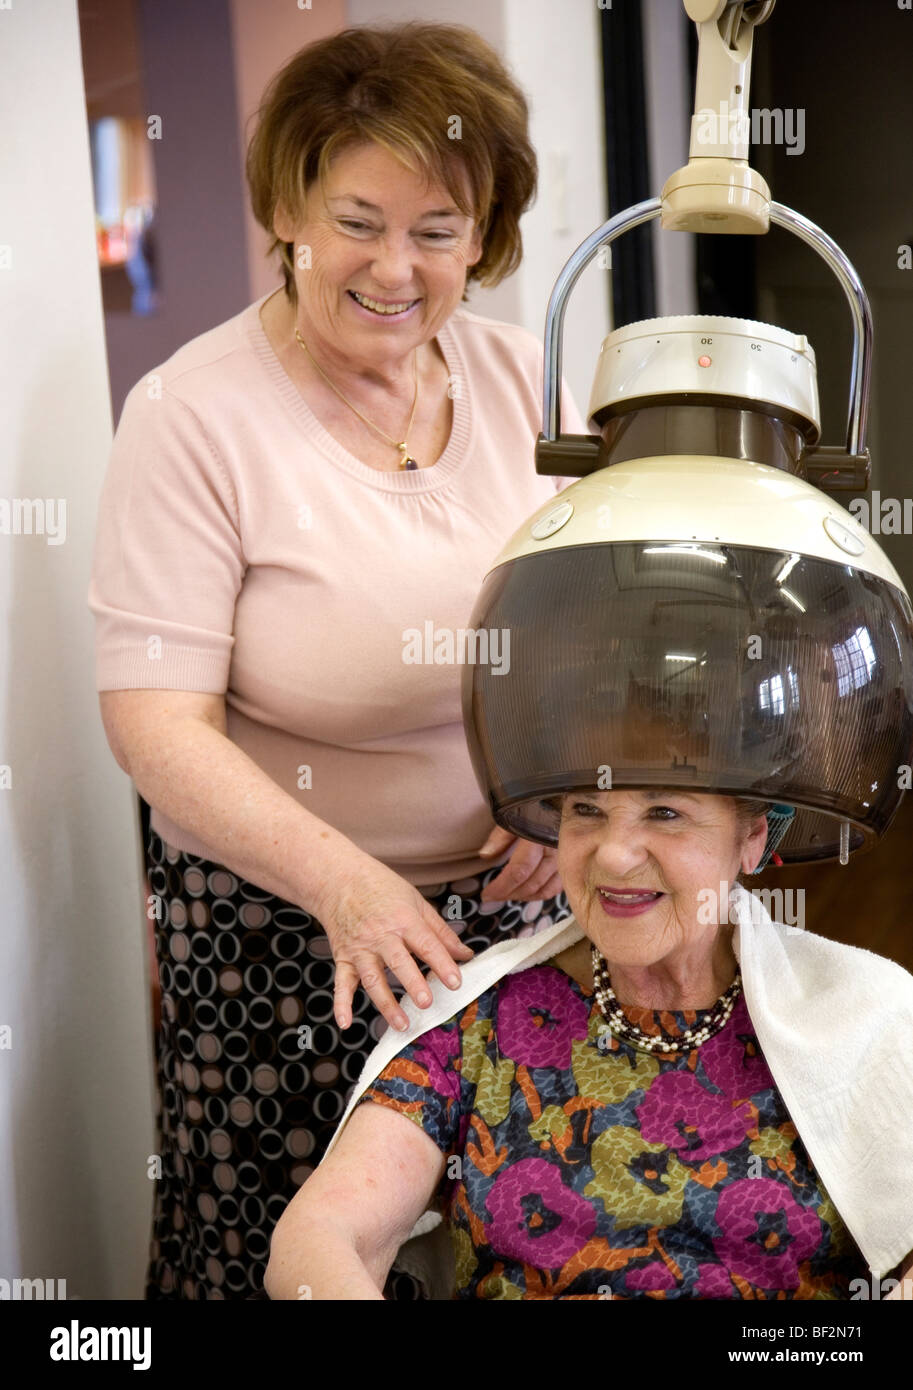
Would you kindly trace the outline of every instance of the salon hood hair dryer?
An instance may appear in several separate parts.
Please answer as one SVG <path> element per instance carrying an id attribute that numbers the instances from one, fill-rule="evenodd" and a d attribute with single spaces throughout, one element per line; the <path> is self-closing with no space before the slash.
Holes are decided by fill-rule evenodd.
<path id="1" fill-rule="evenodd" d="M 865 445 L 873 328 L 867 296 L 849 260 L 832 240 L 801 215 L 772 201 L 765 181 L 748 166 L 748 95 L 753 27 L 767 19 L 774 5 L 684 0 L 700 40 L 690 162 L 667 181 L 661 196 L 621 211 L 589 236 L 566 263 L 550 296 L 545 333 L 543 430 L 536 447 L 536 471 L 580 478 L 534 514 L 507 543 L 486 578 L 471 619 L 473 628 L 510 632 L 510 667 L 464 666 L 463 715 L 475 773 L 497 822 L 521 837 L 556 844 L 560 794 L 575 790 L 664 787 L 746 796 L 770 803 L 767 858 L 776 847 L 783 862 L 826 860 L 872 845 L 887 829 L 900 803 L 913 749 L 913 611 L 902 581 L 875 540 L 829 493 L 869 487 L 869 456 Z M 567 297 L 585 266 L 620 234 L 658 216 L 669 230 L 763 235 L 771 223 L 794 233 L 818 252 L 832 270 L 850 303 L 854 335 L 846 447 L 821 447 L 815 355 L 806 339 L 775 326 L 732 318 L 692 316 L 653 319 L 617 328 L 602 343 L 588 410 L 600 433 L 574 437 L 560 433 L 561 332 Z"/>

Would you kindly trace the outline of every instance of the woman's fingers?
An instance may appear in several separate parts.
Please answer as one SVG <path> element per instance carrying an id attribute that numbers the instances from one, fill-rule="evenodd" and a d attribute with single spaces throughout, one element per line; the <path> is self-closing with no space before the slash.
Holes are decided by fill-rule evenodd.
<path id="1" fill-rule="evenodd" d="M 493 857 L 503 852 L 518 838 L 512 833 L 500 826 L 496 825 L 486 841 L 480 848 L 478 852 L 482 857 Z"/>
<path id="2" fill-rule="evenodd" d="M 520 886 L 516 892 L 521 893 L 524 899 L 529 900 L 544 899 L 553 895 L 549 890 L 549 885 L 557 876 L 555 861 L 553 856 L 547 852 L 542 862 Z"/>
<path id="3" fill-rule="evenodd" d="M 429 909 L 427 918 L 421 918 L 416 929 L 389 933 L 376 939 L 369 948 L 351 952 L 350 958 L 337 960 L 334 1013 L 341 1029 L 350 1026 L 352 1000 L 359 983 L 384 1018 L 394 1027 L 409 1022 L 392 993 L 385 971 L 389 969 L 419 1009 L 431 1004 L 431 990 L 414 957 L 426 963 L 449 988 L 458 988 L 461 982 L 460 972 L 447 945 L 471 959 L 474 954 L 445 923 Z"/>
<path id="4" fill-rule="evenodd" d="M 350 959 L 337 959 L 334 1005 L 334 1014 L 341 1030 L 350 1027 L 354 993 L 360 984 L 378 1011 L 391 1026 L 400 1029 L 408 1025 L 408 1019 L 392 992 L 386 973 L 391 972 L 418 1008 L 427 1008 L 432 998 L 430 984 L 416 963 L 416 956 L 450 989 L 458 988 L 462 979 L 454 957 L 458 953 L 466 959 L 475 956 L 456 933 L 427 903 L 423 902 L 414 926 L 376 936 L 369 947 L 351 951 Z M 512 890 L 515 897 L 525 895 L 530 899 L 550 897 L 561 891 L 561 882 L 555 871 L 553 853 L 540 846 L 529 845 L 533 865 L 518 889 Z"/>
<path id="5" fill-rule="evenodd" d="M 378 943 L 379 956 L 375 954 L 364 960 L 352 958 L 360 972 L 362 986 L 384 1018 L 395 1028 L 408 1023 L 408 1018 L 392 993 L 386 974 L 387 969 L 393 974 L 419 1009 L 427 1008 L 432 1002 L 431 987 L 417 965 L 412 953 L 431 964 L 433 970 L 453 989 L 460 983 L 459 973 L 452 959 L 430 933 L 418 932 L 404 937 L 391 933 Z"/>
<path id="6" fill-rule="evenodd" d="M 539 844 L 521 841 L 499 875 L 486 886 L 482 897 L 489 901 L 528 900 L 543 899 L 554 894 L 545 892 L 546 888 L 556 875 L 556 858 L 555 851 Z"/>
<path id="7" fill-rule="evenodd" d="M 353 965 L 360 979 L 361 986 L 377 1010 L 391 1026 L 399 1030 L 404 1030 L 408 1025 L 408 1019 L 395 998 L 386 977 L 384 960 L 375 955 L 361 955 L 353 959 Z"/>
<path id="8" fill-rule="evenodd" d="M 359 983 L 359 974 L 353 965 L 346 961 L 335 961 L 334 1014 L 338 1026 L 344 1031 L 351 1025 L 354 993 Z"/>
<path id="9" fill-rule="evenodd" d="M 481 895 L 483 901 L 508 901 L 514 899 L 522 884 L 529 874 L 529 868 L 519 856 L 522 848 L 518 846 L 508 862 L 502 868 L 499 874 L 485 886 Z"/>
<path id="10" fill-rule="evenodd" d="M 451 956 L 461 955 L 465 961 L 473 957 L 474 953 L 457 934 L 429 905 L 424 912 L 424 919 L 434 932 L 436 937 Z M 452 965 L 452 961 L 444 963 Z"/>
<path id="11" fill-rule="evenodd" d="M 547 900 L 555 897 L 563 891 L 563 885 L 560 876 L 556 873 L 554 873 L 542 890 L 542 898 Z"/>
<path id="12" fill-rule="evenodd" d="M 392 937 L 381 944 L 385 967 L 393 973 L 417 1007 L 424 1008 L 431 1004 L 431 989 L 400 937 Z"/>
<path id="13" fill-rule="evenodd" d="M 464 963 L 474 957 L 474 952 L 462 942 L 455 932 L 430 910 L 421 925 L 413 931 L 404 933 L 403 940 L 409 950 L 432 969 L 445 984 L 454 989 L 459 987 L 462 977 L 452 954 L 458 949 L 462 955 Z"/>
<path id="14" fill-rule="evenodd" d="M 356 883 L 346 882 L 324 914 L 336 968 L 334 1015 L 341 1030 L 351 1026 L 353 998 L 359 983 L 387 1023 L 399 1027 L 409 1022 L 391 990 L 388 975 L 405 990 L 418 1009 L 428 1007 L 432 995 L 425 974 L 425 967 L 450 989 L 458 989 L 462 979 L 457 962 L 472 960 L 474 953 L 449 924 L 417 890 L 380 865 L 369 865 L 368 872 L 361 868 Z M 509 860 L 483 894 L 486 899 L 537 898 L 560 891 L 553 850 L 529 841 L 518 841 Z M 494 838 L 496 847 L 516 838 L 501 830 Z"/>

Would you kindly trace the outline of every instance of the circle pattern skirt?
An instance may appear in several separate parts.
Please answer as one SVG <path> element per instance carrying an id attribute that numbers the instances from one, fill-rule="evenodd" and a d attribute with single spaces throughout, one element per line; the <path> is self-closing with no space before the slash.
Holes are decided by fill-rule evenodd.
<path id="1" fill-rule="evenodd" d="M 244 880 L 221 865 L 177 851 L 150 830 L 145 852 L 153 906 L 155 950 L 161 989 L 161 1019 L 155 1042 L 158 1113 L 153 1223 L 146 1299 L 190 1300 L 266 1298 L 263 1283 L 272 1230 L 291 1198 L 322 1158 L 370 1051 L 388 1025 L 362 989 L 355 991 L 352 1026 L 340 1032 L 333 1017 L 334 962 L 321 922 L 304 910 Z M 536 903 L 481 903 L 481 889 L 501 871 L 498 865 L 473 878 L 418 889 L 477 953 L 506 936 L 530 935 L 571 915 L 565 894 Z M 383 1293 L 390 1299 L 422 1298 L 418 1283 L 394 1267 Z M 395 996 L 403 988 L 388 974 Z"/>

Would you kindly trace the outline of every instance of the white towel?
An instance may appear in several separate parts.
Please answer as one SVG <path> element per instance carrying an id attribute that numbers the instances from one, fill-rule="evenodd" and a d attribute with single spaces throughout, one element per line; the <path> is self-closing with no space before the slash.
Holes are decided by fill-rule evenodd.
<path id="1" fill-rule="evenodd" d="M 736 883 L 731 890 L 734 953 L 740 962 L 745 1000 L 764 1058 L 821 1181 L 876 1278 L 882 1278 L 913 1250 L 913 977 L 899 965 L 875 954 L 772 921 L 761 900 Z M 500 942 L 461 967 L 462 985 L 454 992 L 431 980 L 433 1003 L 421 1011 L 405 995 L 401 1004 L 412 1025 L 405 1033 L 388 1028 L 369 1056 L 325 1157 L 331 1152 L 361 1095 L 398 1052 L 425 1032 L 444 1023 L 503 976 L 542 963 L 583 937 L 583 931 L 572 917 L 533 936 Z M 409 1244 L 441 1222 L 438 1214 L 427 1211 L 416 1225 Z"/>

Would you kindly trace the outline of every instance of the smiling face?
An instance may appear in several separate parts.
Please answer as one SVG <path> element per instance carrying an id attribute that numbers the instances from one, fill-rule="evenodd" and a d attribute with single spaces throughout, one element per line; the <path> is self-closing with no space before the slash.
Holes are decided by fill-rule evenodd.
<path id="1" fill-rule="evenodd" d="M 575 918 L 608 962 L 637 969 L 670 963 L 705 944 L 709 954 L 719 934 L 718 914 L 727 917 L 727 904 L 708 924 L 702 889 L 719 895 L 721 882 L 733 883 L 740 868 L 751 872 L 762 856 L 767 834 L 766 818 L 758 817 L 748 828 L 739 821 L 732 797 L 654 789 L 567 794 L 562 801 L 557 859 L 559 871 Z"/>
<path id="2" fill-rule="evenodd" d="M 326 355 L 344 358 L 350 366 L 377 366 L 405 360 L 415 346 L 431 340 L 462 300 L 468 269 L 480 259 L 483 250 L 478 227 L 457 209 L 448 190 L 413 173 L 381 145 L 367 143 L 341 151 L 331 162 L 323 193 L 317 180 L 310 186 L 304 219 L 296 223 L 279 210 L 273 223 L 281 240 L 294 243 L 299 327 Z M 357 302 L 356 294 L 386 307 L 408 305 L 404 311 L 385 314 Z M 310 247 L 310 269 L 302 268 L 299 247 Z"/>

